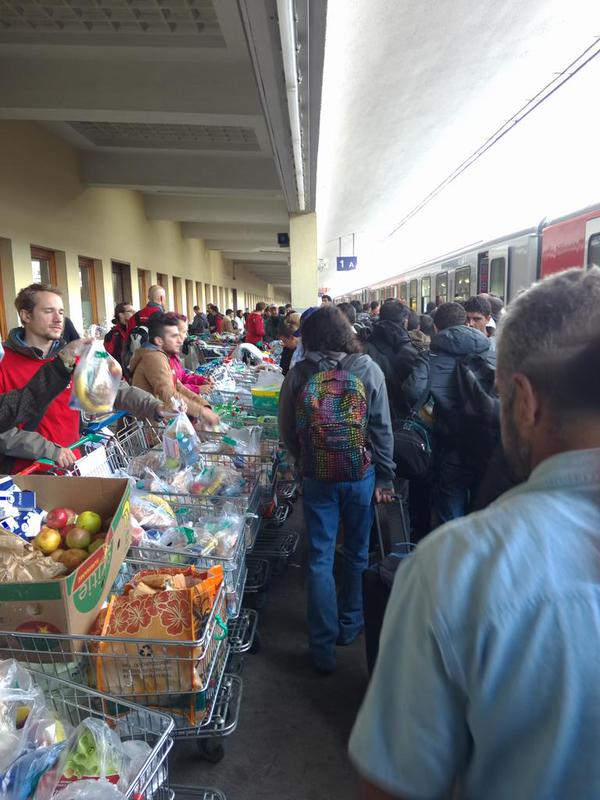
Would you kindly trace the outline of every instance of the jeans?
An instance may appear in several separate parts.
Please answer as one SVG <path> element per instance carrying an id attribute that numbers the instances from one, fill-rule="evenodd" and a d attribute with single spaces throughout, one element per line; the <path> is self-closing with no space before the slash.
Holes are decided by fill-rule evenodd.
<path id="1" fill-rule="evenodd" d="M 303 505 L 309 545 L 309 558 L 307 612 L 310 650 L 315 665 L 326 669 L 335 667 L 335 645 L 338 638 L 349 641 L 359 633 L 363 625 L 362 588 L 362 575 L 368 565 L 369 538 L 374 516 L 374 504 L 375 474 L 372 468 L 362 480 L 350 482 L 328 483 L 305 478 L 303 484 Z M 337 599 L 333 570 L 337 536 L 340 519 L 344 522 L 343 569 L 339 595 Z"/>
<path id="2" fill-rule="evenodd" d="M 436 452 L 433 498 L 435 525 L 441 525 L 454 519 L 465 516 L 469 513 L 471 494 L 477 486 L 478 477 L 474 468 L 465 459 L 458 449 L 441 449 Z"/>

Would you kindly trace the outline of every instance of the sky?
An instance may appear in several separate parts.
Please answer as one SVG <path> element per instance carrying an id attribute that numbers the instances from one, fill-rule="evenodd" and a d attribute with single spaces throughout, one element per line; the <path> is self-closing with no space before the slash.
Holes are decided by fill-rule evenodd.
<path id="1" fill-rule="evenodd" d="M 405 127 L 406 147 L 400 135 L 392 140 L 379 135 L 391 115 L 398 129 L 396 97 L 407 105 L 407 79 L 385 87 L 377 107 L 377 81 L 383 81 L 380 64 L 361 90 L 373 124 L 345 138 L 339 136 L 339 121 L 343 112 L 343 92 L 353 93 L 352 104 L 360 103 L 355 86 L 340 79 L 340 58 L 335 29 L 328 28 L 318 173 L 317 216 L 320 233 L 319 256 L 329 264 L 320 274 L 320 286 L 337 295 L 400 274 L 404 270 L 451 250 L 537 225 L 540 221 L 600 202 L 600 55 L 587 65 L 498 142 L 406 224 L 392 233 L 399 221 L 491 133 L 549 81 L 600 34 L 600 16 L 597 30 L 581 21 L 567 32 L 558 7 L 547 1 L 540 13 L 527 21 L 530 40 L 516 42 L 514 63 L 507 57 L 476 61 L 481 83 L 468 87 L 468 61 L 443 75 L 424 68 L 423 83 L 409 88 L 416 96 L 414 119 Z M 367 200 L 356 215 L 356 201 L 348 201 L 347 211 L 339 205 L 343 159 L 358 152 L 384 170 L 367 172 L 355 168 L 356 190 Z M 359 268 L 353 273 L 336 273 L 335 256 L 352 254 L 352 231 Z M 437 117 L 428 107 L 422 84 L 440 82 L 442 95 L 431 90 L 431 103 L 436 103 Z M 436 136 L 413 136 L 422 118 L 427 132 L 436 121 Z M 460 94 L 463 114 L 452 113 L 452 91 Z M 394 10 L 383 0 L 377 0 L 384 14 Z M 385 32 L 379 31 L 381 48 L 385 51 Z M 339 11 L 338 0 L 331 0 L 333 15 Z M 510 20 L 499 19 L 497 24 L 510 26 Z M 600 3 L 588 6 L 595 15 Z M 405 157 L 410 167 L 396 163 Z M 581 0 L 579 11 L 583 13 L 587 5 Z M 399 55 L 394 66 L 403 67 Z M 486 116 L 478 121 L 477 112 Z"/>

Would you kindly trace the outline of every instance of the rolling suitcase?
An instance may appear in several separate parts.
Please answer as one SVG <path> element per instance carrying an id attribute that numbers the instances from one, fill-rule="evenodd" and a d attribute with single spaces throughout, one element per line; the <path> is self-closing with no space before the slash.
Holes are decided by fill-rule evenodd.
<path id="1" fill-rule="evenodd" d="M 363 575 L 363 606 L 365 641 L 368 673 L 372 675 L 379 648 L 379 640 L 385 611 L 396 572 L 403 559 L 409 555 L 414 546 L 411 542 L 407 512 L 404 501 L 401 497 L 396 496 L 392 504 L 375 506 L 375 523 L 379 560 L 367 569 Z"/>

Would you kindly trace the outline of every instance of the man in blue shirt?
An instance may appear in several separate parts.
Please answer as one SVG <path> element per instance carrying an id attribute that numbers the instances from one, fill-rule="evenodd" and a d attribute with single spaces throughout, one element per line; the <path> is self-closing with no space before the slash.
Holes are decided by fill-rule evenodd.
<path id="1" fill-rule="evenodd" d="M 600 269 L 560 272 L 513 299 L 499 329 L 497 382 L 502 401 L 502 441 L 516 475 L 524 481 L 485 510 L 448 523 L 426 538 L 398 570 L 383 628 L 378 664 L 350 741 L 350 756 L 362 776 L 364 800 L 400 798 L 445 798 L 454 789 L 454 797 L 493 800 L 563 800 L 600 798 L 600 387 Z"/>

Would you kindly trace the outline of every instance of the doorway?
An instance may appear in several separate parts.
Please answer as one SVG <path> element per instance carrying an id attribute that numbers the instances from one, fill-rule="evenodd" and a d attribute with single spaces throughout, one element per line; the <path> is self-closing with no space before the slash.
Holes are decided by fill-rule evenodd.
<path id="1" fill-rule="evenodd" d="M 83 325 L 84 330 L 88 328 L 93 324 L 98 324 L 98 316 L 97 301 L 95 281 L 95 264 L 93 259 L 83 257 L 79 256 L 80 289 Z"/>
<path id="2" fill-rule="evenodd" d="M 111 263 L 113 298 L 115 305 L 118 303 L 132 303 L 131 278 L 130 265 L 126 263 L 112 260 Z"/>

